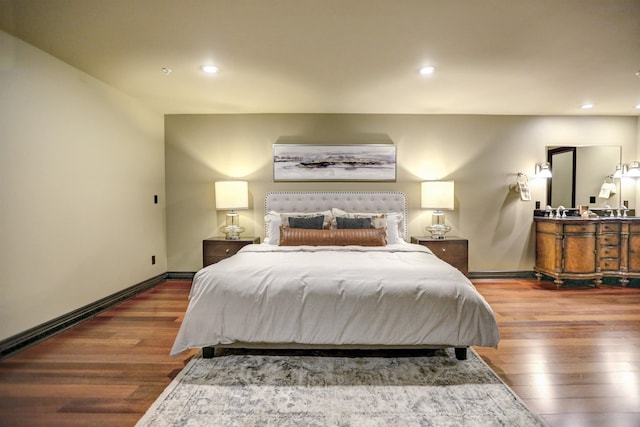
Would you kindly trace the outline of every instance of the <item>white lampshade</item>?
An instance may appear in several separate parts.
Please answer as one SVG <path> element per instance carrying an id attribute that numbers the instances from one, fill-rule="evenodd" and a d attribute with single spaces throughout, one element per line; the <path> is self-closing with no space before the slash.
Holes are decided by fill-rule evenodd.
<path id="1" fill-rule="evenodd" d="M 640 177 L 640 162 L 636 161 L 634 161 L 629 164 L 626 175 L 628 177 Z"/>
<path id="2" fill-rule="evenodd" d="M 421 204 L 422 208 L 426 209 L 449 210 L 454 210 L 454 181 L 422 181 Z"/>
<path id="3" fill-rule="evenodd" d="M 215 199 L 216 209 L 221 210 L 248 209 L 248 181 L 217 181 L 215 184 Z"/>

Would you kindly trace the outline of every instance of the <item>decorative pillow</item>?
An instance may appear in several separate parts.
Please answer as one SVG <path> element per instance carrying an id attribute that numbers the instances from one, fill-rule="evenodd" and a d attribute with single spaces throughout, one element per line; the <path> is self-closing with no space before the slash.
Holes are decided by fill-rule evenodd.
<path id="1" fill-rule="evenodd" d="M 387 244 L 391 245 L 399 243 L 405 243 L 400 229 L 400 225 L 404 216 L 399 212 L 390 212 L 386 213 L 380 212 L 347 212 L 337 208 L 332 208 L 331 212 L 334 218 L 334 224 L 338 217 L 357 218 L 371 218 L 371 226 L 377 228 L 387 227 Z"/>
<path id="2" fill-rule="evenodd" d="M 370 217 L 362 218 L 336 217 L 337 229 L 365 229 L 372 228 L 372 221 Z"/>
<path id="3" fill-rule="evenodd" d="M 354 218 L 371 218 L 372 226 L 374 228 L 381 228 L 386 227 L 386 223 L 385 214 L 383 213 L 347 212 L 337 208 L 332 208 L 332 214 L 333 218 L 332 228 L 337 228 L 337 224 L 335 218 L 339 217 Z"/>
<path id="4" fill-rule="evenodd" d="M 372 218 L 372 226 L 376 228 L 386 227 L 387 231 L 388 244 L 406 243 L 401 236 L 400 226 L 403 218 L 403 214 L 399 212 L 381 213 L 353 212 L 347 212 L 337 208 L 332 208 L 332 214 L 336 223 L 338 217 L 359 218 L 369 217 Z"/>
<path id="5" fill-rule="evenodd" d="M 328 228 L 331 223 L 331 211 L 327 210 L 328 211 L 315 212 L 311 213 L 295 212 L 279 213 L 281 212 L 271 211 L 264 217 L 265 223 L 265 236 L 264 243 L 267 244 L 278 245 L 280 238 L 280 226 L 284 224 L 282 220 L 282 216 L 287 217 L 286 225 L 289 226 L 288 217 L 305 217 L 324 216 L 323 227 Z"/>
<path id="6" fill-rule="evenodd" d="M 329 229 L 332 223 L 332 214 L 330 210 L 326 210 L 328 211 L 302 213 L 300 212 L 280 213 L 281 221 L 281 225 L 285 227 L 289 227 L 289 219 L 293 217 L 296 218 L 306 218 L 318 216 L 324 216 L 323 225 L 323 229 Z"/>
<path id="7" fill-rule="evenodd" d="M 316 216 L 312 217 L 289 217 L 288 219 L 290 228 L 315 229 L 319 230 L 323 229 L 324 216 Z"/>
<path id="8" fill-rule="evenodd" d="M 386 246 L 386 230 L 373 228 L 365 229 L 342 229 L 320 230 L 292 228 L 280 226 L 280 246 L 299 246 L 303 245 L 310 246 L 345 246 L 349 245 L 366 246 Z"/>

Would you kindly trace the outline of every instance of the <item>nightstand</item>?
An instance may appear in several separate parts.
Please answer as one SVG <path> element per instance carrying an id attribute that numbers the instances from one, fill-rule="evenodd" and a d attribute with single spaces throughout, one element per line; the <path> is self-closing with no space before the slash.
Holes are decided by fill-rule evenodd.
<path id="1" fill-rule="evenodd" d="M 436 256 L 460 270 L 465 276 L 468 276 L 468 239 L 457 237 L 446 237 L 446 239 L 434 239 L 430 237 L 415 237 L 411 236 L 411 243 L 422 245 L 430 249 Z"/>
<path id="2" fill-rule="evenodd" d="M 260 237 L 249 237 L 236 240 L 228 240 L 223 237 L 214 237 L 203 240 L 203 267 L 216 263 L 235 254 L 243 247 L 249 244 L 260 243 Z"/>

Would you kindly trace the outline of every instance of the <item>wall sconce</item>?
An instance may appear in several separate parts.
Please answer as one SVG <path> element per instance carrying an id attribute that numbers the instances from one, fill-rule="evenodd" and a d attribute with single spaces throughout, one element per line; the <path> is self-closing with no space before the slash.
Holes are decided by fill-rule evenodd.
<path id="1" fill-rule="evenodd" d="M 239 216 L 235 209 L 248 209 L 248 182 L 244 181 L 217 181 L 215 184 L 215 201 L 217 210 L 229 210 L 226 216 L 226 224 L 219 229 L 225 234 L 227 240 L 239 240 L 239 234 L 243 232 L 244 228 L 239 226 Z"/>
<path id="2" fill-rule="evenodd" d="M 549 162 L 544 162 L 535 165 L 535 176 L 539 178 L 551 178 L 552 174 Z"/>
<path id="3" fill-rule="evenodd" d="M 613 175 L 612 174 L 613 178 L 617 179 L 622 178 L 622 177 L 627 175 L 627 165 L 623 164 L 616 164 L 616 169 Z"/>
<path id="4" fill-rule="evenodd" d="M 454 210 L 454 181 L 426 181 L 421 183 L 421 207 L 424 209 L 435 209 L 432 215 L 432 225 L 425 228 L 430 232 L 433 239 L 445 239 L 445 235 L 452 228 L 444 223 L 444 214 L 442 210 Z"/>
<path id="5" fill-rule="evenodd" d="M 623 174 L 624 176 L 629 177 L 640 177 L 640 164 L 638 161 L 634 161 L 630 163 L 629 164 L 626 173 L 627 174 Z"/>

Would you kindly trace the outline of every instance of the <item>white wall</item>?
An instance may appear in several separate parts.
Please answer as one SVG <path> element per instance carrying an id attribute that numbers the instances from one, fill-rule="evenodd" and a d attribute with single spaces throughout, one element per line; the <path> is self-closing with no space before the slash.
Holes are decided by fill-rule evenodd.
<path id="1" fill-rule="evenodd" d="M 241 212 L 241 224 L 247 228 L 245 235 L 263 236 L 263 199 L 266 192 L 280 190 L 393 190 L 406 192 L 409 200 L 409 235 L 425 235 L 424 228 L 431 223 L 431 213 L 420 209 L 420 180 L 436 178 L 455 180 L 455 211 L 446 213 L 446 222 L 454 228 L 450 234 L 468 237 L 470 271 L 532 271 L 534 263 L 534 243 L 532 229 L 532 216 L 536 200 L 546 205 L 546 181 L 532 178 L 535 164 L 546 160 L 546 146 L 575 145 L 621 145 L 623 161 L 627 163 L 636 158 L 637 132 L 637 117 L 579 117 L 327 114 L 258 114 L 254 115 L 170 115 L 165 118 L 168 267 L 170 271 L 194 271 L 201 267 L 201 239 L 220 234 L 217 229 L 224 221 L 224 212 L 216 212 L 214 204 L 214 180 L 240 177 L 249 181 L 250 210 Z M 327 182 L 285 183 L 272 181 L 272 143 L 364 143 L 387 142 L 397 145 L 398 176 L 396 183 Z M 529 175 L 532 201 L 524 202 L 507 186 L 515 180 L 518 171 Z M 636 209 L 635 181 L 621 189 L 624 198 Z"/>
<path id="2" fill-rule="evenodd" d="M 5 33 L 0 33 L 0 339 L 8 337 L 167 271 L 165 232 L 163 116 L 144 108 L 132 99 L 84 73 Z M 156 255 L 157 265 L 151 265 L 151 255 Z M 152 204 L 155 193 L 159 196 L 159 204 Z"/>

